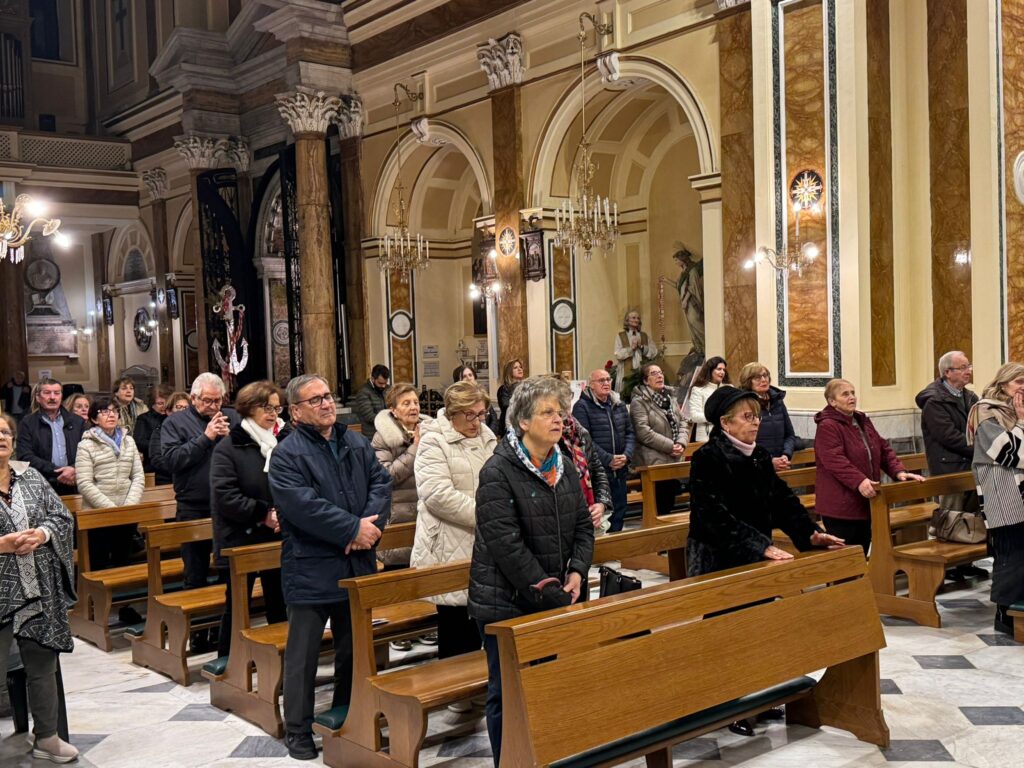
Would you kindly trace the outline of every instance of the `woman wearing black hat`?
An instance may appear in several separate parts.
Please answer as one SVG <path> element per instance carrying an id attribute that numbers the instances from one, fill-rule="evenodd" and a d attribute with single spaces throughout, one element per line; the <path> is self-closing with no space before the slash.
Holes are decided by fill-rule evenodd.
<path id="1" fill-rule="evenodd" d="M 772 530 L 780 527 L 801 551 L 817 547 L 838 548 L 844 546 L 843 540 L 823 532 L 812 521 L 792 490 L 777 475 L 769 452 L 755 443 L 760 423 L 760 406 L 757 393 L 722 385 L 705 402 L 705 413 L 712 429 L 708 442 L 696 451 L 692 459 L 690 479 L 691 507 L 688 549 L 688 575 L 694 576 L 767 560 L 789 560 L 793 555 L 773 545 Z M 746 721 L 737 721 L 729 729 L 742 735 L 753 735 L 752 725 Z"/>

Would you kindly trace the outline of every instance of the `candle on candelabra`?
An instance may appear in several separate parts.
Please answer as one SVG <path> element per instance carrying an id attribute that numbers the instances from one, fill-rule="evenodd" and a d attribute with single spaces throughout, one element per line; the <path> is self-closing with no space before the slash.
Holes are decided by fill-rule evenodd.
<path id="1" fill-rule="evenodd" d="M 585 220 L 588 216 L 587 205 L 587 195 L 583 193 L 582 198 L 582 215 Z"/>
<path id="2" fill-rule="evenodd" d="M 555 221 L 555 225 L 556 232 L 560 230 L 560 211 L 561 211 L 560 207 L 556 207 L 554 211 Z"/>
<path id="3" fill-rule="evenodd" d="M 615 229 L 618 229 L 618 212 L 617 203 L 613 203 L 613 224 Z"/>
<path id="4" fill-rule="evenodd" d="M 611 225 L 609 207 L 609 199 L 606 197 L 604 201 L 604 209 L 605 221 L 606 227 L 610 228 Z"/>
<path id="5" fill-rule="evenodd" d="M 569 203 L 569 224 L 571 228 L 572 224 L 575 217 L 574 214 L 574 209 L 573 202 L 570 198 Z"/>
<path id="6" fill-rule="evenodd" d="M 426 257 L 428 261 L 430 256 L 429 251 L 429 240 L 427 240 L 426 243 Z"/>

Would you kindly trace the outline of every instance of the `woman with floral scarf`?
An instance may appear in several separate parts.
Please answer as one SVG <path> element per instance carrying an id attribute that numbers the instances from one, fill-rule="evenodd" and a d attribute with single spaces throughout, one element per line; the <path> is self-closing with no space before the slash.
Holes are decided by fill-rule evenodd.
<path id="1" fill-rule="evenodd" d="M 682 419 L 680 409 L 672 390 L 666 386 L 663 372 L 657 364 L 649 363 L 641 368 L 642 383 L 633 389 L 630 414 L 633 423 L 637 444 L 631 462 L 635 467 L 681 462 L 688 441 L 689 431 L 688 424 Z M 660 481 L 656 486 L 655 492 L 658 515 L 662 515 L 671 512 L 680 488 L 679 480 Z"/>
<path id="2" fill-rule="evenodd" d="M 590 434 L 573 416 L 567 415 L 563 423 L 563 435 L 558 445 L 564 457 L 572 462 L 579 475 L 581 488 L 597 535 L 607 532 L 610 525 L 610 517 L 613 504 L 607 474 L 598 457 Z"/>

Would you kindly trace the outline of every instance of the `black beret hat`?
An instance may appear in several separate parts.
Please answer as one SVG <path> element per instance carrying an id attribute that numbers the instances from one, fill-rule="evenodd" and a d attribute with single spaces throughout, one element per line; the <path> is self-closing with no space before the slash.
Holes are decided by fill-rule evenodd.
<path id="1" fill-rule="evenodd" d="M 737 401 L 744 399 L 758 400 L 757 394 L 752 391 L 738 388 L 728 385 L 723 385 L 710 395 L 705 403 L 704 411 L 709 424 L 714 428 L 719 428 L 720 420 Z"/>

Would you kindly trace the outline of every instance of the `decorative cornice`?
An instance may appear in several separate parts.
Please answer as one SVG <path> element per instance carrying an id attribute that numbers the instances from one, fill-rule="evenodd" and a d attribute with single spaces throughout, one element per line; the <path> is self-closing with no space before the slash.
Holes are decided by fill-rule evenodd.
<path id="1" fill-rule="evenodd" d="M 169 189 L 168 178 L 166 171 L 160 167 L 142 172 L 142 180 L 149 193 L 150 197 L 154 199 L 160 199 L 166 196 Z"/>
<path id="2" fill-rule="evenodd" d="M 410 124 L 410 129 L 417 142 L 421 144 L 428 144 L 438 146 L 445 146 L 448 142 L 445 138 L 431 136 L 429 121 L 427 117 L 421 117 L 413 120 Z"/>
<path id="3" fill-rule="evenodd" d="M 344 139 L 352 138 L 361 136 L 365 117 L 361 98 L 356 94 L 342 98 L 342 106 L 337 115 L 336 122 L 338 126 L 339 138 Z"/>
<path id="4" fill-rule="evenodd" d="M 184 158 L 186 163 L 190 170 L 205 170 L 215 167 L 219 152 L 220 140 L 207 136 L 195 134 L 175 137 L 174 147 Z"/>
<path id="5" fill-rule="evenodd" d="M 499 39 L 490 38 L 487 43 L 477 45 L 477 57 L 481 68 L 487 76 L 491 91 L 510 86 L 521 84 L 524 72 L 522 38 L 518 32 L 511 32 Z"/>
<path id="6" fill-rule="evenodd" d="M 276 97 L 279 113 L 295 134 L 312 133 L 325 134 L 329 123 L 337 117 L 343 108 L 342 98 L 334 96 L 328 96 L 322 91 L 314 91 L 301 85 L 295 92 L 280 94 Z"/>
<path id="7" fill-rule="evenodd" d="M 258 4 L 272 11 L 265 16 L 254 22 L 253 27 L 256 31 L 269 33 L 282 42 L 297 38 L 333 43 L 349 43 L 348 31 L 344 21 L 341 3 L 331 3 L 320 0 L 258 0 Z"/>

